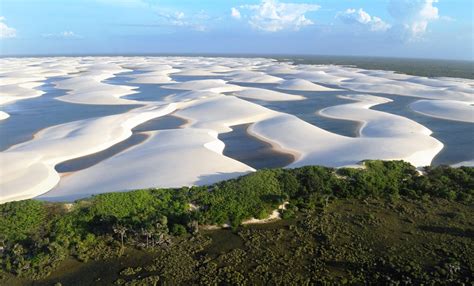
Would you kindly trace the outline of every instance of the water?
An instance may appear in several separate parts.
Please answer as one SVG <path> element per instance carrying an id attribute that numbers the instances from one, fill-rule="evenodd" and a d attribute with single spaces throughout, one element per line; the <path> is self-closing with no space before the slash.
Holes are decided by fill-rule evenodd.
<path id="1" fill-rule="evenodd" d="M 0 122 L 0 150 L 4 150 L 11 146 L 31 139 L 35 133 L 44 128 L 73 121 L 127 112 L 140 105 L 94 105 L 72 104 L 54 99 L 65 94 L 64 90 L 56 89 L 52 83 L 61 78 L 50 78 L 40 88 L 47 93 L 39 97 L 20 101 L 3 107 L 12 116 Z M 433 118 L 413 112 L 407 106 L 417 98 L 382 94 L 373 95 L 391 98 L 394 102 L 375 106 L 373 109 L 403 116 L 416 121 L 433 131 L 433 136 L 446 146 L 433 161 L 433 165 L 456 163 L 474 158 L 474 150 L 472 146 L 474 135 L 473 124 Z M 307 100 L 278 102 L 246 99 L 276 111 L 292 114 L 309 123 L 331 132 L 350 137 L 358 137 L 359 122 L 325 118 L 316 112 L 326 107 L 353 102 L 349 100 L 339 98 L 338 95 L 359 93 L 346 90 L 322 92 L 280 90 L 276 88 L 277 84 L 234 83 L 239 85 L 262 88 L 304 96 Z M 219 138 L 227 144 L 223 154 L 256 168 L 282 167 L 292 163 L 293 155 L 275 152 L 270 145 L 246 133 L 247 125 L 232 126 L 233 132 L 220 134 Z M 89 167 L 115 155 L 146 140 L 146 135 L 141 133 L 148 131 L 175 128 L 180 128 L 186 121 L 174 116 L 164 116 L 144 123 L 133 129 L 133 135 L 128 139 L 102 152 L 68 161 L 57 166 L 58 172 L 70 172 Z M 143 71 L 136 70 L 131 72 L 123 73 L 106 81 L 111 84 L 124 84 L 138 87 L 138 93 L 124 97 L 146 103 L 152 101 L 162 101 L 166 96 L 183 91 L 163 88 L 161 84 L 130 84 L 130 75 L 141 73 Z M 227 79 L 223 76 L 175 76 L 171 75 L 172 79 L 179 82 L 183 81 L 221 78 Z"/>
<path id="2" fill-rule="evenodd" d="M 60 173 L 65 173 L 77 171 L 88 168 L 106 159 L 118 154 L 127 149 L 131 147 L 139 144 L 145 141 L 149 137 L 145 134 L 137 133 L 125 140 L 112 146 L 105 150 L 93 154 L 70 160 L 61 163 L 55 166 L 56 171 Z"/>
<path id="3" fill-rule="evenodd" d="M 433 131 L 431 136 L 437 139 L 444 144 L 444 147 L 438 155 L 432 160 L 432 165 L 447 165 L 474 159 L 474 150 L 473 146 L 474 138 L 474 125 L 471 123 L 454 121 L 430 117 L 413 111 L 408 107 L 411 103 L 420 99 L 417 98 L 383 94 L 385 95 L 380 95 L 394 100 L 392 102 L 376 106 L 371 109 L 387 112 L 409 118 L 421 124 Z"/>
<path id="4" fill-rule="evenodd" d="M 143 73 L 140 71 L 135 71 L 131 72 L 122 73 L 116 76 L 105 81 L 107 84 L 125 85 L 137 87 L 136 93 L 121 97 L 125 99 L 141 101 L 145 102 L 162 101 L 165 97 L 170 95 L 176 93 L 176 91 L 171 89 L 167 89 L 161 88 L 162 84 L 148 84 L 132 83 L 129 81 L 133 79 L 130 75 Z"/>
<path id="5" fill-rule="evenodd" d="M 334 91 L 303 91 L 283 90 L 276 88 L 277 84 L 247 84 L 238 84 L 243 86 L 263 88 L 280 92 L 291 94 L 304 96 L 306 100 L 286 101 L 268 101 L 249 99 L 245 99 L 247 100 L 266 107 L 273 110 L 294 115 L 299 118 L 318 127 L 337 134 L 350 137 L 358 137 L 359 122 L 329 118 L 319 115 L 317 111 L 327 107 L 354 102 L 354 101 L 337 97 L 340 95 L 349 94 L 354 94 L 354 92 L 344 90 Z"/>
<path id="6" fill-rule="evenodd" d="M 276 152 L 270 144 L 248 134 L 247 130 L 250 124 L 232 126 L 233 131 L 231 132 L 219 134 L 219 139 L 225 143 L 225 148 L 223 152 L 224 155 L 244 163 L 256 169 L 284 167 L 288 165 L 294 161 L 294 156 L 290 154 L 280 152 Z"/>
<path id="7" fill-rule="evenodd" d="M 140 106 L 138 105 L 92 105 L 74 104 L 58 100 L 54 98 L 67 94 L 65 90 L 55 88 L 53 82 L 62 79 L 57 77 L 46 80 L 45 84 L 37 88 L 47 92 L 39 97 L 18 101 L 1 108 L 11 116 L 8 119 L 0 121 L 0 152 L 13 145 L 33 139 L 33 135 L 42 129 L 52 126 L 85 119 L 123 113 Z"/>
<path id="8" fill-rule="evenodd" d="M 168 115 L 162 117 L 156 118 L 141 124 L 132 129 L 133 134 L 127 139 L 114 145 L 103 151 L 66 161 L 56 165 L 55 169 L 60 173 L 64 173 L 76 171 L 88 168 L 98 163 L 122 152 L 134 146 L 144 142 L 148 138 L 148 134 L 144 134 L 141 132 L 180 128 L 187 121 L 174 116 Z"/>
<path id="9" fill-rule="evenodd" d="M 368 94 L 392 99 L 393 102 L 377 105 L 370 109 L 386 112 L 402 116 L 418 122 L 433 131 L 431 136 L 443 143 L 444 147 L 438 155 L 433 160 L 431 165 L 449 165 L 465 161 L 474 159 L 474 148 L 472 147 L 474 140 L 474 125 L 470 123 L 440 119 L 431 117 L 417 113 L 410 109 L 409 105 L 420 98 L 387 94 L 367 93 L 363 93 L 346 90 L 323 92 L 295 91 L 283 90 L 277 89 L 275 84 L 241 84 L 241 85 L 253 87 L 261 87 L 281 92 L 305 96 L 308 99 L 299 101 L 276 102 L 253 100 L 249 100 L 276 111 L 292 114 L 307 122 L 326 130 L 341 135 L 351 137 L 359 137 L 358 131 L 360 124 L 354 121 L 340 120 L 327 118 L 318 114 L 317 111 L 326 107 L 355 102 L 351 100 L 338 98 L 337 95 L 354 94 Z M 326 86 L 332 88 L 339 88 L 335 86 Z"/>

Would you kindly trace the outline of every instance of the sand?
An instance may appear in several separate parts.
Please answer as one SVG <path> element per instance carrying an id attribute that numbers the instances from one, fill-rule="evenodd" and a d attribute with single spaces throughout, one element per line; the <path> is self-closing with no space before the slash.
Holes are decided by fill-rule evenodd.
<path id="1" fill-rule="evenodd" d="M 452 100 L 419 100 L 410 104 L 410 108 L 416 112 L 424 115 L 442 119 L 458 121 L 465 122 L 474 123 L 474 107 L 472 103 Z"/>
<path id="2" fill-rule="evenodd" d="M 267 142 L 275 149 L 295 155 L 295 160 L 287 168 L 318 164 L 333 167 L 356 166 L 365 159 L 405 160 L 418 167 L 428 165 L 444 146 L 431 135 L 431 130 L 409 118 L 370 109 L 374 106 L 391 102 L 387 97 L 362 94 L 353 94 L 340 96 L 353 102 L 313 111 L 330 118 L 359 122 L 359 137 L 353 138 L 330 132 L 290 114 L 275 111 L 258 104 L 259 101 L 305 101 L 305 96 L 291 94 L 291 91 L 332 92 L 329 97 L 339 90 L 346 90 L 422 98 L 410 106 L 414 111 L 433 117 L 473 123 L 474 81 L 461 79 L 416 77 L 385 71 L 370 71 L 356 68 L 331 65 L 295 65 L 262 58 L 145 57 L 52 57 L 54 58 L 0 58 L 0 104 L 4 106 L 43 95 L 40 86 L 51 79 L 57 88 L 66 90 L 66 94 L 56 99 L 75 104 L 94 104 L 107 105 L 138 104 L 142 106 L 120 114 L 87 119 L 50 127 L 40 131 L 29 141 L 13 146 L 0 153 L 0 203 L 37 197 L 49 200 L 76 199 L 97 193 L 153 187 L 175 187 L 208 184 L 255 171 L 245 164 L 223 155 L 224 143 L 217 138 L 218 134 L 231 131 L 234 125 L 249 124 L 249 134 Z M 54 170 L 56 164 L 104 150 L 130 137 L 136 125 L 172 113 L 189 122 L 180 129 L 147 132 L 148 139 L 91 167 L 62 176 Z M 126 99 L 126 95 L 137 93 L 137 87 L 132 84 L 157 84 L 174 91 L 159 102 L 149 102 Z M 128 76 L 131 80 L 118 86 L 106 82 L 116 76 Z M 280 89 L 276 91 L 251 85 L 262 84 Z M 9 115 L 4 111 L 0 111 L 0 120 L 5 120 Z M 473 164 L 468 161 L 459 164 Z"/>

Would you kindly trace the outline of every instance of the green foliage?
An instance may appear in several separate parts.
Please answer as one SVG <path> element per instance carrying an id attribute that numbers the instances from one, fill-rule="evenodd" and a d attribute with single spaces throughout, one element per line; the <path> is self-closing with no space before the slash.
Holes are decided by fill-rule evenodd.
<path id="1" fill-rule="evenodd" d="M 273 169 L 263 170 L 238 178 L 206 186 L 176 189 L 159 189 L 139 190 L 130 192 L 101 194 L 75 203 L 71 209 L 61 204 L 45 203 L 33 200 L 8 203 L 0 205 L 0 245 L 5 249 L 0 254 L 0 271 L 34 279 L 45 277 L 66 257 L 71 256 L 83 261 L 119 256 L 126 247 L 160 251 L 173 246 L 173 240 L 168 231 L 176 238 L 186 233 L 188 227 L 193 239 L 198 233 L 200 224 L 229 224 L 237 232 L 242 221 L 251 217 L 264 219 L 279 205 L 288 200 L 287 210 L 280 211 L 283 219 L 297 219 L 300 213 L 313 212 L 317 214 L 326 209 L 335 201 L 342 199 L 382 199 L 391 205 L 397 205 L 408 198 L 427 204 L 439 198 L 472 206 L 474 191 L 474 168 L 426 167 L 424 175 L 420 175 L 414 167 L 404 161 L 364 161 L 364 168 L 348 168 L 336 169 L 317 166 L 310 166 L 293 169 Z M 243 272 L 230 268 L 215 269 L 209 264 L 209 271 L 220 277 L 217 281 L 210 276 L 205 282 L 235 284 L 244 283 Z M 325 231 L 315 226 L 320 222 L 308 221 L 313 236 L 327 241 L 331 239 Z M 163 261 L 154 266 L 164 270 L 170 278 L 163 281 L 187 281 L 173 278 L 176 273 Z M 380 225 L 379 217 L 366 215 L 353 220 L 373 225 Z M 285 284 L 293 279 L 304 284 L 309 282 L 294 272 L 287 280 L 273 280 L 278 284 Z M 195 270 L 196 263 L 180 270 L 184 274 Z M 290 251 L 296 253 L 309 250 L 296 247 Z M 192 264 L 193 256 L 188 253 L 183 256 Z M 263 275 L 267 270 L 258 268 L 256 273 Z M 167 262 L 174 264 L 179 262 L 170 257 Z M 371 271 L 370 264 L 365 266 L 366 271 Z M 400 213 L 404 213 L 404 207 L 398 207 Z M 132 281 L 116 280 L 125 284 Z M 180 253 L 188 250 L 180 249 Z M 320 267 L 316 264 L 311 267 Z"/>
<path id="2" fill-rule="evenodd" d="M 44 225 L 46 216 L 46 211 L 43 203 L 39 201 L 29 200 L 20 201 L 2 204 L 0 206 L 0 234 L 5 237 L 2 239 L 20 241 L 25 239 L 30 235 L 36 232 Z"/>
<path id="3" fill-rule="evenodd" d="M 186 227 L 180 224 L 174 224 L 171 229 L 171 233 L 176 236 L 180 236 L 186 234 L 184 233 L 187 233 Z"/>
<path id="4" fill-rule="evenodd" d="M 388 197 L 392 195 L 397 195 L 400 191 L 408 189 L 414 180 L 418 175 L 416 169 L 408 163 L 401 161 L 365 161 L 364 163 L 365 169 L 358 169 L 344 168 L 339 170 L 338 173 L 343 176 L 347 177 L 349 184 L 346 192 L 349 197 L 381 196 Z"/>
<path id="5" fill-rule="evenodd" d="M 191 189 L 192 197 L 195 203 L 203 208 L 201 215 L 201 221 L 205 223 L 216 224 L 220 224 L 229 223 L 233 226 L 238 226 L 242 220 L 252 217 L 258 217 L 262 215 L 262 210 L 273 208 L 282 201 L 283 196 L 278 179 L 279 170 L 262 170 L 255 173 L 235 179 L 215 184 L 209 190 L 201 188 L 195 188 Z"/>
<path id="6" fill-rule="evenodd" d="M 445 198 L 451 200 L 456 200 L 468 202 L 473 202 L 474 194 L 474 168 L 467 167 L 453 168 L 446 166 L 440 166 L 433 168 L 429 167 L 425 168 L 426 175 L 422 176 L 419 176 L 415 181 L 412 188 L 414 194 L 419 197 L 425 194 L 435 197 Z"/>
<path id="7" fill-rule="evenodd" d="M 136 217 L 141 218 L 149 216 L 151 214 L 164 203 L 167 203 L 156 198 L 150 191 L 144 190 L 139 190 L 125 193 L 113 193 L 101 194 L 93 197 L 91 201 L 92 205 L 90 208 L 90 213 L 99 216 L 112 216 L 119 219 L 127 217 Z"/>

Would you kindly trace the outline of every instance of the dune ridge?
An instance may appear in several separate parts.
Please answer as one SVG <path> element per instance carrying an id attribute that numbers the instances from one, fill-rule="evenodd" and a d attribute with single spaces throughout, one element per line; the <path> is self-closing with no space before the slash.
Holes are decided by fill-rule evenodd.
<path id="1" fill-rule="evenodd" d="M 366 159 L 405 160 L 416 166 L 428 166 L 443 147 L 442 143 L 432 137 L 430 129 L 408 118 L 371 109 L 371 107 L 392 101 L 382 95 L 417 97 L 421 99 L 411 105 L 411 109 L 429 116 L 472 123 L 472 104 L 474 100 L 474 81 L 461 79 L 416 77 L 384 71 L 375 71 L 335 65 L 297 65 L 264 58 L 145 57 L 58 57 L 54 58 L 0 58 L 0 103 L 4 106 L 44 94 L 39 87 L 48 80 L 54 83 L 56 88 L 67 90 L 66 94 L 55 99 L 73 104 L 111 105 L 132 104 L 141 106 L 120 114 L 87 119 L 49 127 L 35 134 L 32 140 L 13 146 L 0 154 L 0 203 L 40 196 L 45 199 L 78 198 L 101 192 L 150 187 L 166 187 L 210 183 L 252 172 L 253 168 L 223 155 L 224 143 L 216 137 L 221 133 L 230 132 L 235 125 L 249 124 L 248 133 L 268 143 L 276 150 L 294 155 L 295 159 L 287 168 L 316 164 L 336 167 L 353 166 Z M 313 112 L 329 118 L 360 122 L 359 137 L 353 138 L 330 132 L 290 114 L 273 110 L 257 103 L 279 101 L 305 101 L 311 94 L 329 91 L 326 96 L 338 96 L 353 102 L 330 106 Z M 187 124 L 181 128 L 146 132 L 148 139 L 90 167 L 61 177 L 53 168 L 56 164 L 104 150 L 130 137 L 134 126 L 171 113 L 186 120 Z M 107 82 L 117 76 L 130 77 L 130 84 L 153 84 L 174 91 L 158 102 L 131 100 L 123 97 L 139 92 L 136 86 Z M 1 118 L 6 119 L 8 113 L 0 111 Z M 7 120 L 15 120 L 15 116 L 21 116 L 21 111 Z M 298 95 L 298 91 L 305 91 L 304 96 Z M 473 164 L 469 159 L 462 164 Z"/>

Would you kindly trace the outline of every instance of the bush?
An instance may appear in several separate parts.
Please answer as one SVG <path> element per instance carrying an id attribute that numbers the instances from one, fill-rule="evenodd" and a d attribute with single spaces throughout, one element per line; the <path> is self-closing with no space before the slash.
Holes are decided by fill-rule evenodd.
<path id="1" fill-rule="evenodd" d="M 0 234 L 2 234 L 6 240 L 11 240 L 20 241 L 25 239 L 36 232 L 47 223 L 46 216 L 47 214 L 43 202 L 32 200 L 25 200 L 23 201 L 11 202 L 0 205 Z"/>
<path id="2" fill-rule="evenodd" d="M 176 236 L 180 236 L 186 234 L 187 232 L 186 227 L 180 224 L 174 224 L 171 229 L 171 233 Z"/>

